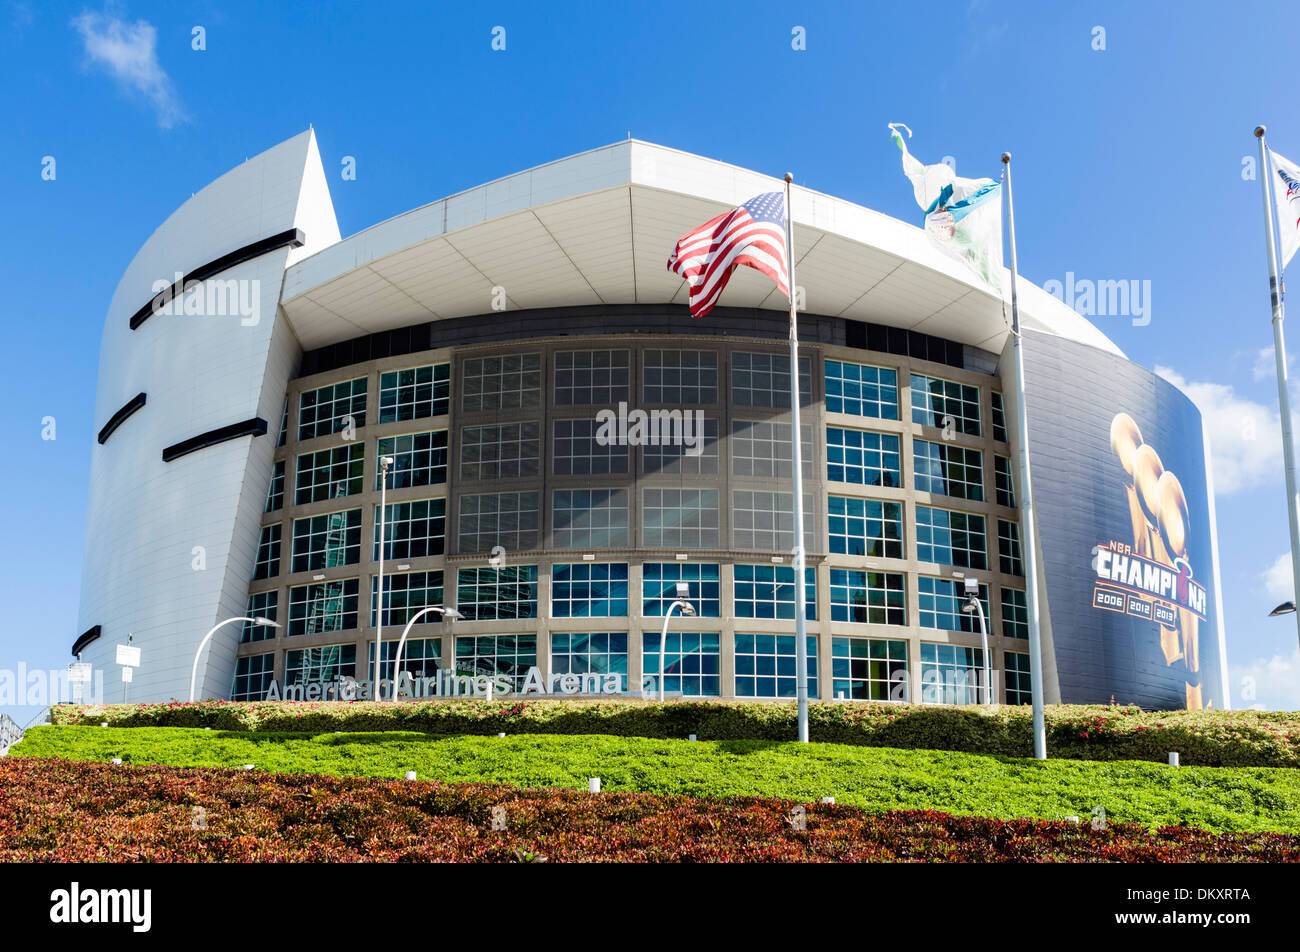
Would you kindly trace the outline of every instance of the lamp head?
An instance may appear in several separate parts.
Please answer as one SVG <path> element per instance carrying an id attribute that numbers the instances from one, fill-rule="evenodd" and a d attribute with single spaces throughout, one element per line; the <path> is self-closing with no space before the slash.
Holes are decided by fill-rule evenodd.
<path id="1" fill-rule="evenodd" d="M 979 585 L 978 580 L 972 577 L 966 577 L 963 581 L 965 595 L 974 596 L 978 594 L 979 590 Z"/>
<path id="2" fill-rule="evenodd" d="M 270 619 L 266 617 L 257 617 L 254 623 L 260 626 L 279 629 L 283 626 L 276 621 Z"/>
<path id="3" fill-rule="evenodd" d="M 1269 613 L 1270 617 L 1296 612 L 1296 604 L 1292 601 L 1287 601 L 1280 604 Z"/>
<path id="4" fill-rule="evenodd" d="M 443 608 L 441 612 L 443 618 L 449 620 L 455 621 L 464 617 L 456 608 Z"/>
<path id="5" fill-rule="evenodd" d="M 694 617 L 696 614 L 696 609 L 690 604 L 683 601 L 680 605 L 680 614 L 689 617 Z"/>

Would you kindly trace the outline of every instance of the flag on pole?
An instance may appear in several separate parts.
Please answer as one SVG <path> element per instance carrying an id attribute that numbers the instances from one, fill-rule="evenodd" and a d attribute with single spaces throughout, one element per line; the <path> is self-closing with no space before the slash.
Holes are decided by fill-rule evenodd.
<path id="1" fill-rule="evenodd" d="M 1281 252 L 1280 269 L 1284 269 L 1300 247 L 1300 168 L 1277 153 L 1269 150 L 1270 164 L 1276 177 L 1273 192 L 1278 221 Z"/>
<path id="2" fill-rule="evenodd" d="M 751 267 L 770 277 L 784 294 L 789 298 L 785 232 L 786 213 L 784 195 L 778 191 L 758 195 L 731 211 L 722 214 L 685 234 L 678 242 L 667 263 L 667 268 L 689 282 L 689 305 L 692 316 L 698 319 L 713 308 L 738 264 Z"/>
<path id="3" fill-rule="evenodd" d="M 907 128 L 898 122 L 889 125 L 892 140 L 902 153 L 903 170 L 913 185 L 915 199 L 924 213 L 924 228 L 933 243 L 948 255 L 961 261 L 974 270 L 985 284 L 1001 296 L 1003 292 L 1000 185 L 991 179 L 970 179 L 958 177 L 950 166 L 944 163 L 926 166 L 910 154 L 898 127 Z"/>

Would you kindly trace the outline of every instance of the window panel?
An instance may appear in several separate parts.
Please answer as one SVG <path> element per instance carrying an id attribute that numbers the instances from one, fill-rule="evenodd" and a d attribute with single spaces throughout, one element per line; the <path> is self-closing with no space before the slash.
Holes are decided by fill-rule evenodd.
<path id="1" fill-rule="evenodd" d="M 720 541 L 719 491 L 715 489 L 644 489 L 643 494 L 643 545 L 649 548 L 718 548 Z"/>
<path id="2" fill-rule="evenodd" d="M 268 579 L 280 574 L 280 557 L 282 537 L 282 524 L 277 523 L 261 527 L 253 580 Z"/>
<path id="3" fill-rule="evenodd" d="M 865 485 L 896 487 L 901 485 L 901 457 L 899 436 L 865 431 L 827 427 L 827 480 Z"/>
<path id="4" fill-rule="evenodd" d="M 733 545 L 737 550 L 791 553 L 794 546 L 793 494 L 780 492 L 736 490 L 732 494 Z M 803 501 L 805 551 L 815 550 L 817 534 L 814 518 L 813 496 L 805 493 Z"/>
<path id="5" fill-rule="evenodd" d="M 642 615 L 648 617 L 662 617 L 677 598 L 677 583 L 684 582 L 688 585 L 689 595 L 687 599 L 700 617 L 720 617 L 720 566 L 716 564 L 674 562 L 670 563 L 644 563 L 642 567 Z M 677 618 L 680 608 L 673 615 Z"/>
<path id="6" fill-rule="evenodd" d="M 792 458 L 793 450 L 792 429 L 790 423 L 742 420 L 732 420 L 730 447 L 733 476 L 788 479 L 792 477 Z M 811 426 L 801 426 L 802 467 L 804 478 L 811 479 L 813 475 L 813 442 Z"/>
<path id="7" fill-rule="evenodd" d="M 895 370 L 843 361 L 826 360 L 824 365 L 825 401 L 827 412 L 841 413 L 890 420 L 898 420 L 897 374 Z"/>
<path id="8" fill-rule="evenodd" d="M 1015 480 L 1011 465 L 1011 460 L 1007 457 L 995 455 L 994 460 L 996 501 L 998 505 L 1010 508 L 1016 508 L 1015 493 Z"/>
<path id="9" fill-rule="evenodd" d="M 278 591 L 272 590 L 249 596 L 245 615 L 250 618 L 266 618 L 272 621 L 278 621 Z M 276 636 L 276 629 L 251 622 L 244 622 L 241 626 L 241 634 L 240 643 L 250 643 L 267 640 L 273 640 Z"/>
<path id="10" fill-rule="evenodd" d="M 579 489 L 575 490 L 556 490 L 553 494 L 553 521 L 552 544 L 553 548 L 568 549 L 623 548 L 630 545 L 628 491 L 620 489 Z"/>
<path id="11" fill-rule="evenodd" d="M 983 501 L 983 470 L 982 453 L 978 450 L 968 448 L 949 443 L 940 443 L 913 439 L 915 489 L 920 492 L 952 496 L 975 501 Z"/>
<path id="12" fill-rule="evenodd" d="M 448 414 L 450 387 L 450 362 L 431 365 L 380 374 L 380 398 L 379 423 L 410 420 Z"/>
<path id="13" fill-rule="evenodd" d="M 264 509 L 265 513 L 277 511 L 284 506 L 285 460 L 278 460 L 274 462 L 272 478 L 268 488 L 267 502 Z"/>
<path id="14" fill-rule="evenodd" d="M 361 512 L 359 508 L 293 520 L 292 572 L 316 571 L 344 565 L 357 564 L 360 560 Z"/>
<path id="15" fill-rule="evenodd" d="M 365 444 L 354 441 L 323 450 L 299 455 L 296 461 L 295 506 L 361 493 L 363 489 L 364 461 Z"/>
<path id="16" fill-rule="evenodd" d="M 552 472 L 557 475 L 595 475 L 626 474 L 629 469 L 629 451 L 627 446 L 614 442 L 603 444 L 596 438 L 602 424 L 593 419 L 553 420 L 553 435 Z"/>
<path id="17" fill-rule="evenodd" d="M 906 641 L 837 636 L 832 638 L 832 695 L 837 699 L 908 702 L 910 695 Z"/>
<path id="18" fill-rule="evenodd" d="M 356 671 L 355 661 L 356 647 L 353 643 L 293 650 L 286 652 L 286 667 L 285 682 L 286 686 L 301 683 L 331 682 L 338 678 L 355 677 Z"/>
<path id="19" fill-rule="evenodd" d="M 467 480 L 532 477 L 540 473 L 540 425 L 537 421 L 462 428 L 460 460 L 460 479 Z"/>
<path id="20" fill-rule="evenodd" d="M 904 582 L 902 573 L 886 573 L 831 568 L 831 596 L 832 620 L 836 621 L 882 625 L 903 625 L 907 624 Z"/>
<path id="21" fill-rule="evenodd" d="M 788 355 L 757 353 L 732 353 L 731 358 L 731 388 L 733 405 L 787 409 L 791 408 L 790 385 L 790 363 Z M 811 405 L 811 360 L 802 356 L 799 361 L 800 406 Z"/>
<path id="22" fill-rule="evenodd" d="M 993 436 L 995 440 L 1004 443 L 1009 442 L 1006 427 L 1003 399 L 1001 392 L 992 391 Z"/>
<path id="23" fill-rule="evenodd" d="M 385 560 L 395 561 L 443 555 L 445 546 L 446 517 L 446 502 L 443 498 L 388 504 L 384 511 Z M 372 559 L 376 561 L 380 558 L 379 538 L 380 530 L 379 506 L 376 506 Z"/>
<path id="24" fill-rule="evenodd" d="M 956 511 L 927 507 L 917 505 L 916 510 L 917 560 L 973 569 L 987 569 L 985 521 L 983 516 Z"/>
<path id="25" fill-rule="evenodd" d="M 741 618 L 772 619 L 795 619 L 797 606 L 795 599 L 795 571 L 793 566 L 768 564 L 736 564 L 734 568 L 734 616 Z M 805 618 L 816 621 L 816 568 L 805 567 Z"/>
<path id="26" fill-rule="evenodd" d="M 663 673 L 665 693 L 686 696 L 720 696 L 720 635 L 716 633 L 682 632 L 669 631 L 663 645 L 662 668 L 660 655 L 661 631 L 643 633 L 643 669 L 645 686 L 657 690 L 659 673 Z"/>
<path id="27" fill-rule="evenodd" d="M 557 405 L 593 405 L 612 406 L 630 400 L 630 352 L 626 350 L 585 350 L 581 351 L 560 351 L 555 353 L 555 400 Z"/>
<path id="28" fill-rule="evenodd" d="M 442 641 L 440 637 L 409 638 L 402 649 L 401 671 L 413 678 L 433 677 L 441 666 Z M 383 661 L 379 675 L 380 679 L 391 683 L 393 676 L 398 642 L 393 640 L 385 640 L 382 645 L 382 653 Z M 374 680 L 374 642 L 367 647 L 368 679 Z"/>
<path id="29" fill-rule="evenodd" d="M 540 523 L 537 491 L 460 495 L 459 502 L 458 544 L 461 553 L 486 553 L 499 545 L 512 552 L 535 549 L 538 544 Z"/>
<path id="30" fill-rule="evenodd" d="M 404 626 L 421 611 L 432 606 L 441 606 L 444 602 L 444 582 L 442 570 L 386 574 L 384 578 L 385 597 L 384 626 Z M 376 621 L 378 594 L 378 575 L 371 577 L 370 626 L 375 627 Z M 429 612 L 421 617 L 419 624 L 435 624 L 441 622 L 441 613 Z"/>
<path id="31" fill-rule="evenodd" d="M 343 430 L 350 420 L 356 428 L 365 427 L 367 388 L 368 380 L 364 376 L 356 379 L 303 392 L 299 399 L 298 441 L 329 435 Z"/>
<path id="32" fill-rule="evenodd" d="M 288 636 L 294 636 L 356 629 L 358 625 L 358 580 L 353 578 L 315 583 L 290 589 Z"/>
<path id="33" fill-rule="evenodd" d="M 275 653 L 271 653 L 241 657 L 237 659 L 234 680 L 231 695 L 231 701 L 264 701 L 274 678 L 274 663 Z"/>
<path id="34" fill-rule="evenodd" d="M 735 633 L 734 638 L 735 692 L 736 697 L 771 698 L 793 698 L 797 696 L 797 644 L 796 635 Z M 808 696 L 815 699 L 818 695 L 817 680 L 817 640 L 815 636 L 806 636 L 806 663 Z"/>
<path id="35" fill-rule="evenodd" d="M 1004 637 L 1023 639 L 1029 639 L 1029 628 L 1026 592 L 1023 590 L 1001 587 L 1001 614 L 1003 625 L 1002 633 Z"/>
<path id="36" fill-rule="evenodd" d="M 921 702 L 928 704 L 980 704 L 981 688 L 985 678 L 983 650 L 976 648 L 922 642 L 921 647 Z"/>
<path id="37" fill-rule="evenodd" d="M 924 576 L 918 576 L 918 606 L 920 627 L 979 634 L 978 618 L 972 613 L 966 613 L 961 610 L 967 600 L 964 591 L 964 581 Z M 989 587 L 985 584 L 979 584 L 979 597 L 991 636 L 992 632 L 989 609 Z"/>
<path id="38" fill-rule="evenodd" d="M 537 636 L 533 634 L 512 634 L 456 637 L 456 672 L 490 676 L 503 675 L 511 679 L 515 691 L 522 690 L 528 669 L 537 666 Z"/>
<path id="39" fill-rule="evenodd" d="M 902 524 L 902 503 L 832 495 L 828 497 L 828 523 L 830 551 L 837 554 L 903 559 Z"/>
<path id="40" fill-rule="evenodd" d="M 628 615 L 628 563 L 562 563 L 552 565 L 551 602 L 551 616 L 559 618 L 586 617 L 622 617 Z"/>
<path id="41" fill-rule="evenodd" d="M 697 350 L 646 349 L 643 353 L 643 399 L 648 404 L 714 404 L 718 402 L 718 355 L 715 351 Z"/>
<path id="42" fill-rule="evenodd" d="M 945 417 L 952 417 L 957 432 L 977 437 L 981 435 L 980 395 L 978 387 L 921 374 L 910 374 L 912 418 L 913 423 L 943 429 Z"/>
<path id="43" fill-rule="evenodd" d="M 537 606 L 538 590 L 538 570 L 536 565 L 462 568 L 458 570 L 457 589 L 457 608 L 467 620 L 494 620 L 538 618 Z"/>
<path id="44" fill-rule="evenodd" d="M 541 356 L 537 353 L 530 353 L 466 359 L 463 364 L 462 383 L 462 408 L 467 412 L 511 410 L 537 408 L 541 403 Z"/>
<path id="45" fill-rule="evenodd" d="M 380 490 L 382 481 L 379 460 L 386 455 L 394 460 L 388 475 L 390 489 L 397 489 L 442 484 L 447 482 L 448 445 L 448 430 L 438 430 L 420 433 L 383 438 L 378 441 L 378 451 L 375 468 L 375 489 Z"/>
<path id="46" fill-rule="evenodd" d="M 628 682 L 628 636 L 626 632 L 575 633 L 553 632 L 551 636 L 551 670 L 553 674 L 596 674 L 600 675 L 615 674 L 619 676 L 620 691 L 626 691 Z"/>
<path id="47" fill-rule="evenodd" d="M 999 570 L 1004 574 L 1020 576 L 1024 575 L 1019 538 L 1019 527 L 1017 523 L 1012 521 L 998 519 Z"/>
<path id="48" fill-rule="evenodd" d="M 663 473 L 693 476 L 698 475 L 716 475 L 720 472 L 719 457 L 719 437 L 718 420 L 706 417 L 703 421 L 703 437 L 697 429 L 692 435 L 694 446 L 688 446 L 686 440 L 661 442 L 657 445 L 642 445 L 640 449 L 643 474 Z M 698 447 L 698 455 L 690 454 Z"/>
<path id="49" fill-rule="evenodd" d="M 1006 651 L 1004 655 L 1004 663 L 1005 703 L 1012 705 L 1026 705 L 1032 703 L 1030 656 L 1026 653 Z"/>

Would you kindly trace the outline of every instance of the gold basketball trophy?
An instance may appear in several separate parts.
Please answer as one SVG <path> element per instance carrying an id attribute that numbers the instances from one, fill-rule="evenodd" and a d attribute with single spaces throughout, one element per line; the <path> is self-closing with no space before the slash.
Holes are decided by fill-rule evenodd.
<path id="1" fill-rule="evenodd" d="M 1156 449 L 1144 443 L 1139 428 L 1128 414 L 1121 412 L 1113 418 L 1110 430 L 1111 445 L 1129 478 L 1126 493 L 1134 540 L 1134 553 L 1156 562 L 1180 575 L 1181 564 L 1188 565 L 1187 544 L 1189 521 L 1186 498 L 1177 477 L 1165 469 Z M 1177 627 L 1172 629 L 1159 624 L 1160 644 L 1167 666 L 1182 661 L 1186 668 L 1186 706 L 1190 711 L 1204 707 L 1199 676 L 1193 684 L 1190 676 L 1199 674 L 1199 618 L 1189 610 L 1176 605 Z"/>

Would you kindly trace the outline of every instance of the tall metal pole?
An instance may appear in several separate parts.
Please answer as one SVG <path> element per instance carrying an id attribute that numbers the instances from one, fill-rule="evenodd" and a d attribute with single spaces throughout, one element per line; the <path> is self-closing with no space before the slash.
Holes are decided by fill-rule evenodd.
<path id="1" fill-rule="evenodd" d="M 791 396 L 794 539 L 793 557 L 794 563 L 796 615 L 796 681 L 798 741 L 805 744 L 809 741 L 806 624 L 806 601 L 802 467 L 797 317 L 795 271 L 791 193 L 792 173 L 785 173 L 786 242 L 789 301 L 789 327 Z"/>
<path id="2" fill-rule="evenodd" d="M 384 603 L 384 567 L 385 545 L 386 495 L 387 472 L 393 458 L 385 456 L 380 458 L 381 490 L 381 502 L 379 518 L 379 547 L 376 616 L 376 630 L 374 676 L 374 701 L 381 701 L 382 635 Z"/>
<path id="3" fill-rule="evenodd" d="M 1274 212 L 1271 191 L 1271 169 L 1265 137 L 1266 127 L 1261 125 L 1254 130 L 1259 143 L 1260 173 L 1263 195 L 1276 370 L 1286 486 L 1288 498 L 1291 553 L 1294 599 L 1300 599 L 1300 509 L 1297 494 L 1297 482 L 1283 325 L 1284 317 L 1284 286 L 1279 271 L 1274 228 Z M 1300 612 L 1296 612 L 1297 633 L 1300 638 Z"/>
<path id="4" fill-rule="evenodd" d="M 1042 657 L 1038 599 L 1038 571 L 1036 553 L 1036 532 L 1030 467 L 1021 326 L 1018 311 L 1017 286 L 1017 267 L 1010 153 L 1003 153 L 1001 159 L 1004 165 L 1011 283 L 1011 301 L 1016 407 L 1016 427 L 1020 458 L 1019 462 L 1021 518 L 1020 522 L 1021 544 L 1026 576 L 1026 597 L 1030 642 L 1031 690 L 1034 755 L 1035 759 L 1047 759 L 1042 675 Z"/>

